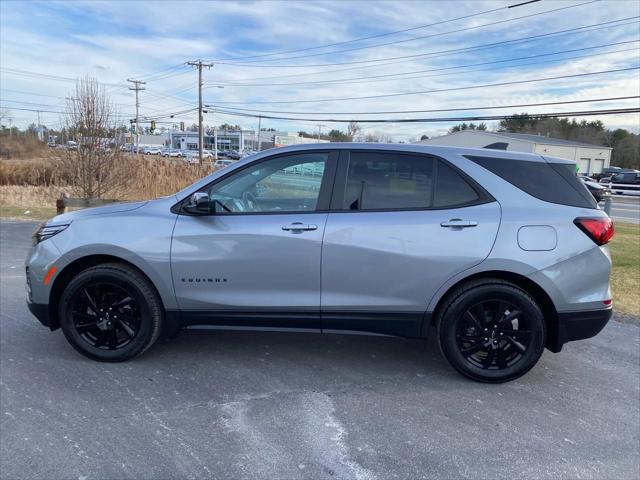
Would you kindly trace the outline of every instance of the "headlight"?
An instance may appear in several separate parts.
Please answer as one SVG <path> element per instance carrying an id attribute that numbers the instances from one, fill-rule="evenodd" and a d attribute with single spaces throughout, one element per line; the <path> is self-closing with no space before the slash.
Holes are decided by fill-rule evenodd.
<path id="1" fill-rule="evenodd" d="M 65 230 L 70 224 L 62 224 L 50 225 L 45 222 L 33 233 L 32 238 L 32 242 L 34 246 L 43 241 Z"/>

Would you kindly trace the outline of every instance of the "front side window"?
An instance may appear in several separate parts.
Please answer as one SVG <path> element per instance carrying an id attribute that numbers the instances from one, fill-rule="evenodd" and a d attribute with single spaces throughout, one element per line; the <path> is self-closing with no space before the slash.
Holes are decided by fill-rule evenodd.
<path id="1" fill-rule="evenodd" d="M 343 206 L 344 210 L 426 209 L 431 208 L 450 208 L 468 204 L 478 201 L 480 197 L 476 190 L 455 170 L 446 163 L 438 159 L 421 155 L 364 151 L 351 153 L 349 162 Z"/>
<path id="2" fill-rule="evenodd" d="M 316 209 L 328 156 L 327 152 L 299 154 L 279 157 L 258 163 L 226 178 L 210 187 L 209 192 L 211 210 L 219 214 L 297 212 L 312 211 Z"/>

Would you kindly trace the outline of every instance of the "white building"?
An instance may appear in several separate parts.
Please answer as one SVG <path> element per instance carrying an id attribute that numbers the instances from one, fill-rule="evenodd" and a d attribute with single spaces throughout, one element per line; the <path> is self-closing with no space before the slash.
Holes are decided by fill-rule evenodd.
<path id="1" fill-rule="evenodd" d="M 605 168 L 610 166 L 611 148 L 592 144 L 537 135 L 502 132 L 493 132 L 473 130 L 466 130 L 421 141 L 417 143 L 436 145 L 494 149 L 534 153 L 568 159 L 576 162 L 579 168 L 579 173 L 590 175 L 599 173 Z"/>
<path id="2" fill-rule="evenodd" d="M 218 151 L 227 151 L 231 150 L 242 151 L 246 149 L 261 150 L 270 148 L 303 143 L 325 143 L 329 141 L 325 140 L 318 140 L 314 138 L 308 138 L 300 137 L 297 132 L 261 131 L 258 138 L 254 130 L 226 130 L 206 128 L 203 136 L 205 149 L 213 150 L 217 141 Z M 185 150 L 198 150 L 199 135 L 198 132 L 171 131 L 169 134 L 170 138 L 169 144 L 173 148 Z"/>

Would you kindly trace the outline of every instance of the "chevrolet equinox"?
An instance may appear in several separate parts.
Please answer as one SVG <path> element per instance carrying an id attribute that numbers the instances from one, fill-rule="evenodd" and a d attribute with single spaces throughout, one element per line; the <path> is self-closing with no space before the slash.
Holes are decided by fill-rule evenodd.
<path id="1" fill-rule="evenodd" d="M 215 328 L 301 329 L 320 332 L 361 332 L 425 339 L 433 329 L 444 358 L 460 373 L 477 381 L 504 382 L 523 375 L 535 365 L 545 348 L 558 353 L 566 342 L 595 336 L 613 314 L 609 278 L 611 261 L 607 243 L 613 235 L 613 224 L 575 174 L 575 163 L 563 159 L 505 151 L 412 145 L 354 144 L 316 144 L 280 148 L 255 154 L 208 176 L 176 194 L 154 200 L 111 205 L 61 214 L 42 224 L 33 235 L 33 246 L 26 263 L 28 306 L 41 323 L 53 330 L 61 328 L 69 343 L 82 354 L 101 361 L 123 361 L 148 350 L 160 335 L 175 336 L 181 328 L 205 325 Z"/>

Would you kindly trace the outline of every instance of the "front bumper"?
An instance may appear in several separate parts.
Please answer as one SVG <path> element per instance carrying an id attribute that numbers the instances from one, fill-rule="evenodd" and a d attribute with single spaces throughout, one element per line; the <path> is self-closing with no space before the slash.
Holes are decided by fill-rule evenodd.
<path id="1" fill-rule="evenodd" d="M 552 338 L 548 347 L 552 352 L 559 352 L 564 344 L 571 341 L 580 340 L 590 338 L 596 335 L 603 329 L 610 319 L 614 310 L 611 307 L 606 309 L 583 311 L 558 313 L 558 326 L 556 334 Z"/>
<path id="2" fill-rule="evenodd" d="M 51 328 L 51 325 L 49 311 L 49 304 L 40 304 L 27 301 L 27 305 L 32 314 L 39 320 L 41 324 L 47 327 Z"/>

